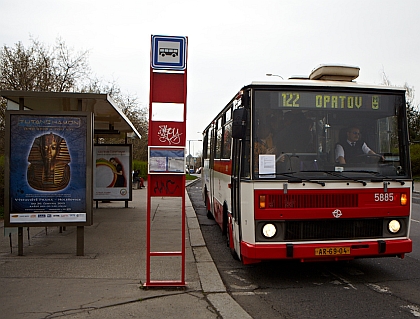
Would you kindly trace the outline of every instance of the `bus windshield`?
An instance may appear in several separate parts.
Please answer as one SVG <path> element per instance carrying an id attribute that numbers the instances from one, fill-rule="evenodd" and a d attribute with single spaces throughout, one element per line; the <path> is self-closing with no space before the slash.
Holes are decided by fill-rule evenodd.
<path id="1" fill-rule="evenodd" d="M 257 90 L 253 92 L 252 131 L 252 178 L 257 179 L 296 179 L 300 181 L 315 179 L 362 179 L 407 178 L 410 174 L 407 145 L 401 142 L 406 139 L 406 124 L 403 116 L 405 112 L 404 103 L 404 94 L 399 92 L 376 91 L 365 89 L 361 91 L 325 91 L 317 91 L 312 88 L 307 90 L 301 88 L 297 90 Z"/>

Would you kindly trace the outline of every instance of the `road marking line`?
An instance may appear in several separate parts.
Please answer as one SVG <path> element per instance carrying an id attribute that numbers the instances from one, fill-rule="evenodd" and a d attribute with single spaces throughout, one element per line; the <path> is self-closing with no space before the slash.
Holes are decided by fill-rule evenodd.
<path id="1" fill-rule="evenodd" d="M 247 296 L 264 295 L 268 295 L 268 292 L 232 292 L 232 295 L 239 296 Z"/>
<path id="2" fill-rule="evenodd" d="M 402 306 L 400 307 L 409 309 L 412 314 L 416 317 L 420 317 L 420 309 L 418 307 L 410 305 L 406 305 L 408 306 Z"/>
<path id="3" fill-rule="evenodd" d="M 369 283 L 366 284 L 366 285 L 376 291 L 380 293 L 387 293 L 391 294 L 392 293 L 389 288 L 384 286 L 382 287 L 378 285 Z"/>
<path id="4" fill-rule="evenodd" d="M 331 274 L 340 280 L 342 281 L 340 282 L 338 281 L 339 284 L 344 283 L 348 286 L 347 288 L 348 290 L 348 287 L 353 288 L 351 289 L 357 290 L 357 288 L 349 281 L 343 278 L 332 272 L 331 273 Z M 331 283 L 336 284 L 337 284 L 337 281 L 335 281 Z"/>

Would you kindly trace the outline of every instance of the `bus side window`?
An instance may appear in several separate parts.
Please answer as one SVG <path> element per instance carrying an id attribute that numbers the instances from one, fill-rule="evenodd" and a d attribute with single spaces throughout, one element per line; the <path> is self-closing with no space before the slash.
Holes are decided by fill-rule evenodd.
<path id="1" fill-rule="evenodd" d="M 220 123 L 222 122 L 219 119 L 218 128 L 216 134 L 216 144 L 215 159 L 221 159 L 222 157 L 222 147 L 223 131 Z"/>
<path id="2" fill-rule="evenodd" d="M 222 158 L 225 159 L 230 159 L 231 157 L 231 148 L 232 126 L 232 122 L 226 124 L 224 128 L 223 142 L 223 146 L 222 153 L 223 151 Z"/>
<path id="3" fill-rule="evenodd" d="M 203 137 L 203 141 L 202 158 L 204 159 L 208 159 L 209 157 L 209 142 L 208 135 L 209 131 L 208 130 L 204 133 Z"/>

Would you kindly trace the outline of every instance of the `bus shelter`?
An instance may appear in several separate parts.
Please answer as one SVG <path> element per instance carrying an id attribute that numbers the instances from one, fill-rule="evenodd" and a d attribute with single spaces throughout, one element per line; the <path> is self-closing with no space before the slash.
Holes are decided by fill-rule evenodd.
<path id="1" fill-rule="evenodd" d="M 93 200 L 123 200 L 127 203 L 131 198 L 132 191 L 131 166 L 131 144 L 127 143 L 128 138 L 142 138 L 134 126 L 108 94 L 60 92 L 0 91 L 0 95 L 7 100 L 5 142 L 5 227 L 18 227 L 18 254 L 23 256 L 23 227 L 77 226 L 77 255 L 84 255 L 84 226 L 92 226 Z M 101 138 L 123 138 L 126 144 L 99 144 Z M 125 164 L 125 182 L 120 178 Z M 97 168 L 101 172 L 96 174 Z"/>

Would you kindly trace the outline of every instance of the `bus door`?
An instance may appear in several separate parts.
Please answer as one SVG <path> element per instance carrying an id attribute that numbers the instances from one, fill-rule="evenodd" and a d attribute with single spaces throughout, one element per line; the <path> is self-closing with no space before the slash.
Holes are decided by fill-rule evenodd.
<path id="1" fill-rule="evenodd" d="M 213 215 L 214 213 L 214 205 L 213 207 L 214 199 L 214 182 L 215 184 L 214 177 L 214 158 L 215 158 L 214 154 L 216 139 L 216 130 L 212 126 L 209 131 L 210 131 L 210 147 L 211 151 L 209 152 L 210 156 L 209 161 L 209 188 L 208 192 L 209 208 Z"/>
<path id="2" fill-rule="evenodd" d="M 233 239 L 235 248 L 238 252 L 240 245 L 240 188 L 241 162 L 241 158 L 242 140 L 235 139 L 233 140 L 232 161 L 231 189 L 232 220 L 232 225 Z"/>
<path id="3" fill-rule="evenodd" d="M 234 110 L 233 115 L 233 120 L 232 135 L 233 139 L 232 156 L 231 194 L 232 216 L 233 219 L 232 224 L 233 238 L 232 238 L 237 255 L 240 256 L 241 227 L 241 213 L 240 208 L 241 199 L 240 197 L 242 169 L 244 167 L 244 163 L 242 163 L 243 158 L 243 144 L 246 139 L 247 125 L 247 110 L 243 108 Z"/>

